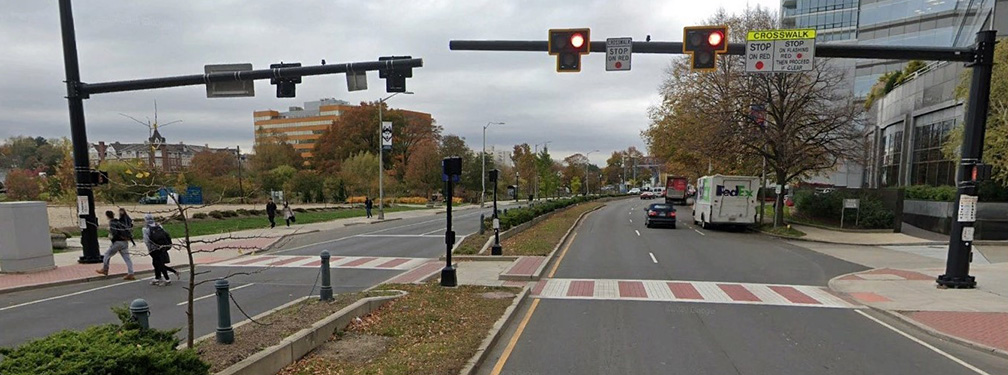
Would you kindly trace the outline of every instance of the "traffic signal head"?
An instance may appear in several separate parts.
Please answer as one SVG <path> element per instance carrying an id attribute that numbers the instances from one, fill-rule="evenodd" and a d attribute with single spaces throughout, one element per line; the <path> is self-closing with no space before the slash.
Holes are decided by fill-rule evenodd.
<path id="1" fill-rule="evenodd" d="M 727 26 L 694 26 L 694 27 L 684 27 L 683 46 L 683 53 L 691 54 L 691 68 L 695 71 L 713 71 L 716 67 L 716 58 L 717 54 L 727 52 Z"/>
<path id="2" fill-rule="evenodd" d="M 587 55 L 590 51 L 590 28 L 580 28 L 576 29 L 549 29 L 548 51 L 550 55 L 557 55 L 557 72 L 580 72 L 581 68 L 581 55 Z"/>
<path id="3" fill-rule="evenodd" d="M 412 78 L 412 68 L 408 67 L 400 67 L 390 66 L 389 68 L 381 69 L 379 71 L 379 77 L 386 80 L 386 91 L 389 93 L 402 92 L 406 92 L 406 78 Z M 383 57 L 379 57 L 379 61 L 390 61 L 402 59 L 411 59 L 411 56 L 385 56 Z"/>
<path id="4" fill-rule="evenodd" d="M 278 74 L 274 73 L 274 76 L 271 80 L 271 84 L 277 85 L 277 98 L 291 98 L 296 97 L 296 84 L 301 83 L 301 76 L 293 77 L 278 77 Z M 294 67 L 300 67 L 302 63 L 281 63 L 277 64 L 271 64 L 269 68 L 274 69 Z"/>
<path id="5" fill-rule="evenodd" d="M 93 186 L 104 185 L 109 183 L 108 171 L 95 170 L 91 170 L 90 173 L 91 183 Z"/>

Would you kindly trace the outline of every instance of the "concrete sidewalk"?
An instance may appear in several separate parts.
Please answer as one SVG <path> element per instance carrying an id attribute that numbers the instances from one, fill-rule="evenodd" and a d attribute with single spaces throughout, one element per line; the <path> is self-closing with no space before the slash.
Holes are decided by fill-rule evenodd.
<path id="1" fill-rule="evenodd" d="M 384 221 L 375 218 L 355 217 L 308 224 L 297 224 L 287 228 L 282 223 L 275 228 L 259 228 L 219 234 L 192 237 L 194 264 L 207 264 L 230 259 L 240 256 L 264 251 L 283 244 L 285 239 L 298 234 L 327 230 L 353 225 L 369 224 L 435 215 L 444 212 L 443 206 L 437 208 L 386 213 Z M 80 264 L 76 262 L 82 254 L 79 236 L 68 240 L 69 250 L 54 254 L 55 269 L 31 273 L 0 273 L 0 293 L 29 289 L 47 286 L 84 282 L 124 276 L 128 273 L 121 257 L 112 257 L 108 277 L 95 272 L 102 264 Z M 138 240 L 137 245 L 129 248 L 136 275 L 151 272 L 153 268 L 142 241 Z M 172 265 L 177 268 L 188 263 L 185 252 L 179 249 L 173 249 L 171 253 Z M 107 238 L 99 238 L 99 247 L 103 252 L 111 244 Z M 479 207 L 477 205 L 468 205 L 459 209 L 466 210 Z M 175 238 L 176 244 L 180 240 Z"/>
<path id="2" fill-rule="evenodd" d="M 830 289 L 849 296 L 864 305 L 907 322 L 931 334 L 1008 357 L 1008 245 L 974 245 L 974 261 L 971 265 L 970 275 L 975 276 L 978 284 L 976 289 L 940 289 L 934 280 L 945 271 L 946 245 L 905 245 L 871 246 L 853 244 L 861 234 L 846 233 L 848 244 L 843 244 L 791 241 L 792 244 L 871 268 L 865 271 L 838 276 L 829 282 Z"/>
<path id="3" fill-rule="evenodd" d="M 940 241 L 933 238 L 922 238 L 902 233 L 882 232 L 854 232 L 830 230 L 826 229 L 798 224 L 791 224 L 792 228 L 805 233 L 799 240 L 840 244 L 863 245 L 881 246 L 884 245 L 926 245 L 947 243 L 947 237 L 944 241 Z"/>

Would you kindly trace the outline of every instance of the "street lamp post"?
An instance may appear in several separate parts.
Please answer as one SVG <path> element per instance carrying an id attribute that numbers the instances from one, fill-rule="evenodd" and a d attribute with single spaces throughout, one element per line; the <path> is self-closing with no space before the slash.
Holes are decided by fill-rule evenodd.
<path id="1" fill-rule="evenodd" d="M 588 168 L 590 164 L 590 159 L 588 159 L 588 156 L 592 153 L 600 151 L 597 148 L 596 150 L 590 151 L 585 154 L 586 159 L 585 172 L 585 196 L 587 196 L 589 191 L 588 185 L 589 181 Z"/>
<path id="2" fill-rule="evenodd" d="M 489 122 L 483 126 L 483 140 L 482 153 L 481 158 L 482 158 L 481 181 L 481 188 L 480 207 L 483 208 L 484 207 L 485 193 L 486 177 L 485 162 L 485 156 L 486 152 L 485 148 L 486 140 L 486 129 L 491 125 L 501 125 L 506 124 L 503 122 Z"/>
<path id="3" fill-rule="evenodd" d="M 491 249 L 491 255 L 502 255 L 502 250 L 499 239 L 499 230 L 500 226 L 498 217 L 497 198 L 497 186 L 499 174 L 499 170 L 495 169 L 490 172 L 490 179 L 493 183 L 493 207 L 492 224 L 494 231 L 495 242 Z"/>
<path id="4" fill-rule="evenodd" d="M 379 118 L 378 134 L 379 158 L 379 169 L 378 173 L 379 177 L 379 211 L 378 220 L 384 220 L 383 191 L 383 176 L 384 172 L 383 161 L 383 153 L 384 147 L 382 143 L 383 106 L 386 101 L 399 94 L 401 92 L 397 92 L 379 100 L 378 106 Z M 406 94 L 413 94 L 413 92 L 407 91 L 401 93 Z"/>

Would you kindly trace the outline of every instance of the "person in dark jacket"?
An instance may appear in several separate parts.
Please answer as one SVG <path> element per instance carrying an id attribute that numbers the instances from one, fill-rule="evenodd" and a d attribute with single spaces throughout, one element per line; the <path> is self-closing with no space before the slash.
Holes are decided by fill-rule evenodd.
<path id="1" fill-rule="evenodd" d="M 367 218 L 371 218 L 372 216 L 371 212 L 373 207 L 373 201 L 368 197 L 366 197 L 365 202 L 366 216 Z"/>
<path id="2" fill-rule="evenodd" d="M 124 278 L 124 280 L 135 280 L 133 267 L 128 250 L 129 246 L 128 242 L 129 238 L 129 232 L 125 224 L 116 218 L 114 212 L 110 210 L 105 213 L 109 221 L 109 236 L 112 242 L 111 246 L 105 253 L 103 259 L 103 267 L 95 272 L 104 275 L 108 275 L 110 258 L 117 253 L 121 255 L 127 267 L 128 274 Z"/>
<path id="3" fill-rule="evenodd" d="M 271 225 L 270 228 L 274 228 L 276 224 L 275 222 L 275 218 L 277 211 L 277 207 L 272 198 L 269 198 L 266 207 L 266 211 L 269 221 Z"/>
<path id="4" fill-rule="evenodd" d="M 151 235 L 152 231 L 164 229 L 155 220 L 151 214 L 145 214 L 145 220 L 146 224 L 142 230 L 143 236 L 143 240 L 147 248 L 154 267 L 155 279 L 151 280 L 151 285 L 162 286 L 166 286 L 171 284 L 171 280 L 168 274 L 169 271 L 173 273 L 178 280 L 179 276 L 178 271 L 171 267 L 167 266 L 165 261 L 168 257 L 167 252 L 171 249 L 171 245 L 161 245 L 152 240 Z"/>
<path id="5" fill-rule="evenodd" d="M 137 246 L 133 237 L 133 227 L 134 229 L 133 221 L 124 208 L 119 208 L 119 221 L 123 222 L 129 231 L 129 239 L 133 246 Z"/>

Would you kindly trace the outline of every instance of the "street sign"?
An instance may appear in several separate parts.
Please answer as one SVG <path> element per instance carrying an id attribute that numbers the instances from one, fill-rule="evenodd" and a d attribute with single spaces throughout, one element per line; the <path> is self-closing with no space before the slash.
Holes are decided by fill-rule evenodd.
<path id="1" fill-rule="evenodd" d="M 848 209 L 854 209 L 859 208 L 859 199 L 844 199 L 843 202 L 843 208 Z"/>
<path id="2" fill-rule="evenodd" d="M 959 208 L 957 218 L 959 222 L 976 222 L 976 208 L 978 197 L 970 195 L 961 195 L 960 198 Z"/>
<path id="3" fill-rule="evenodd" d="M 207 98 L 230 97 L 255 97 L 253 80 L 245 80 L 243 81 L 213 82 L 206 83 L 206 92 Z M 245 63 L 243 64 L 224 64 L 204 65 L 205 74 L 227 72 L 252 71 L 253 67 L 251 63 Z"/>
<path id="4" fill-rule="evenodd" d="M 382 147 L 388 149 L 392 148 L 392 122 L 388 121 L 384 121 L 386 122 L 382 122 L 382 130 L 381 134 L 382 142 Z"/>
<path id="5" fill-rule="evenodd" d="M 748 32 L 745 54 L 747 73 L 778 72 L 789 72 L 812 71 L 814 64 L 816 30 L 812 29 L 785 29 L 780 30 L 752 31 Z"/>
<path id="6" fill-rule="evenodd" d="M 622 37 L 620 38 L 607 38 L 606 43 L 606 71 L 628 71 L 631 69 L 632 37 Z"/>
<path id="7" fill-rule="evenodd" d="M 348 91 L 358 91 L 367 89 L 367 77 L 365 72 L 347 72 L 346 76 Z"/>

